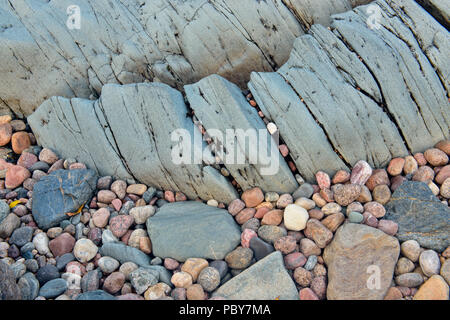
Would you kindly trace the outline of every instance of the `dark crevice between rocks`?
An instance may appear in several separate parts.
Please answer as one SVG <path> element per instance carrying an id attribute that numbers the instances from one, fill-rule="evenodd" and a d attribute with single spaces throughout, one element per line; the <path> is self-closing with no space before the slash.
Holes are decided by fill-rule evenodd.
<path id="1" fill-rule="evenodd" d="M 415 0 L 420 6 L 438 21 L 441 25 L 447 29 L 447 31 L 450 31 L 450 26 L 447 22 L 445 18 L 438 8 L 430 4 L 428 0 Z M 438 0 L 441 1 L 443 0 Z"/>
<path id="2" fill-rule="evenodd" d="M 300 100 L 305 106 L 307 110 L 310 114 L 319 127 L 320 127 L 324 134 L 329 144 L 333 149 L 333 150 L 349 169 L 353 168 L 352 167 L 352 166 L 338 149 L 333 143 L 330 137 L 325 129 L 323 125 L 317 118 L 311 110 L 307 103 L 306 102 L 301 96 L 299 93 L 284 76 L 280 73 L 280 74 L 286 82 L 296 94 Z"/>
<path id="3" fill-rule="evenodd" d="M 258 113 L 259 116 L 261 114 L 265 117 L 261 117 L 266 126 L 270 122 L 272 122 L 279 128 L 279 127 L 273 119 L 270 119 L 266 117 L 254 99 L 253 95 L 249 89 L 243 91 L 244 96 L 248 102 L 253 101 L 255 102 L 255 106 L 251 106 L 256 109 Z M 288 156 L 283 156 L 281 155 L 283 160 L 286 162 L 291 171 L 294 176 L 298 174 L 303 177 L 302 173 L 299 170 L 293 158 L 292 157 L 290 152 L 286 155 Z M 277 135 L 278 133 L 278 147 L 281 145 L 285 145 L 289 149 L 288 145 L 282 137 L 279 129 L 278 129 L 276 133 Z M 295 170 L 292 170 L 292 166 L 288 164 L 291 163 L 295 166 Z M 281 154 L 281 151 L 277 148 L 279 153 Z M 253 96 L 251 97 L 253 98 L 249 98 L 249 95 Z"/>
<path id="4" fill-rule="evenodd" d="M 240 187 L 237 183 L 235 179 L 230 172 L 223 163 L 219 163 L 209 164 L 205 163 L 202 159 L 202 167 L 210 166 L 219 171 L 220 174 L 235 188 L 238 193 L 242 191 Z M 194 127 L 198 129 L 202 135 L 202 141 L 204 141 L 208 144 L 208 148 L 213 156 L 215 157 L 216 155 L 212 146 L 211 147 L 212 143 L 208 143 L 205 136 L 202 131 L 197 125 L 196 121 L 194 121 L 195 113 L 193 109 L 191 108 L 190 103 L 186 96 L 185 91 L 181 91 L 183 96 L 184 102 L 188 111 L 186 114 L 186 118 L 190 118 L 192 122 Z M 203 125 L 201 125 L 204 130 L 206 130 Z M 203 98 L 203 96 L 200 90 L 200 94 Z M 225 176 L 224 172 L 228 173 Z M 232 184 L 234 180 L 235 184 Z M 226 150 L 223 151 L 226 152 Z"/>
<path id="5" fill-rule="evenodd" d="M 390 111 L 387 104 L 382 88 L 381 84 L 374 73 L 369 66 L 355 50 L 345 39 L 339 32 L 337 29 L 333 29 L 332 31 L 341 42 L 346 46 L 348 50 L 354 53 L 365 67 L 372 77 L 377 85 L 381 96 L 381 102 L 379 102 L 367 92 L 366 92 L 360 88 L 359 92 L 360 92 L 376 103 L 388 117 L 393 124 L 395 125 L 398 130 L 400 136 L 404 145 L 407 149 L 409 153 L 412 153 L 410 147 L 407 143 L 406 138 L 402 130 L 395 117 Z"/>

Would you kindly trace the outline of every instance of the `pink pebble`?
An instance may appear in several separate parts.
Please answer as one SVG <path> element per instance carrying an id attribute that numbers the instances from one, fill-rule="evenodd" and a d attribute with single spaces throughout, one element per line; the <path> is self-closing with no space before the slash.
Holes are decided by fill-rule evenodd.
<path id="1" fill-rule="evenodd" d="M 250 241 L 253 237 L 257 237 L 257 236 L 256 232 L 250 229 L 246 229 L 242 232 L 241 237 L 241 243 L 242 247 L 247 248 L 251 247 L 250 246 Z"/>

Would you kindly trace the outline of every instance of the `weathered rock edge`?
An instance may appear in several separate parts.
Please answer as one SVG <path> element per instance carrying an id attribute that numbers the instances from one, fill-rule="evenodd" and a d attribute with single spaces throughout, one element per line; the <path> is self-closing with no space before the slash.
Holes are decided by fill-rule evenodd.
<path id="1" fill-rule="evenodd" d="M 313 182 L 315 172 L 322 169 L 331 175 L 339 169 L 350 167 L 363 158 L 374 167 L 383 167 L 392 158 L 422 151 L 441 140 L 450 138 L 450 104 L 447 98 L 450 85 L 447 58 L 450 54 L 450 36 L 447 30 L 413 0 L 381 0 L 373 3 L 381 9 L 380 29 L 372 29 L 367 25 L 368 7 L 364 6 L 332 17 L 331 31 L 320 25 L 313 25 L 308 34 L 298 38 L 288 61 L 275 73 L 252 73 L 249 87 L 267 119 L 275 122 L 301 175 Z M 220 174 L 217 167 L 200 164 L 177 166 L 171 160 L 171 146 L 168 142 L 173 130 L 181 128 L 193 133 L 197 131 L 187 114 L 189 110 L 179 92 L 162 83 L 125 85 L 105 85 L 98 101 L 77 99 L 50 98 L 29 118 L 29 122 L 40 144 L 58 151 L 62 157 L 74 157 L 98 170 L 100 174 L 138 180 L 158 188 L 183 191 L 189 198 L 215 199 L 228 203 L 236 194 L 230 183 Z M 238 87 L 217 75 L 213 75 L 185 88 L 187 99 L 206 129 L 223 129 L 227 126 L 259 129 L 262 125 L 255 113 L 238 93 Z M 279 169 L 276 175 L 259 176 L 255 166 L 237 167 L 227 166 L 233 178 L 243 187 L 262 186 L 265 191 L 291 192 L 297 185 L 281 156 Z"/>

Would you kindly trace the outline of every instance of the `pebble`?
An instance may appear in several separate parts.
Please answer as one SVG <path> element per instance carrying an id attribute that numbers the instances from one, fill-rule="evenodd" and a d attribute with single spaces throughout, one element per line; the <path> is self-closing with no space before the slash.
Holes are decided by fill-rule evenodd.
<path id="1" fill-rule="evenodd" d="M 350 180 L 351 184 L 353 184 L 364 185 L 370 177 L 372 174 L 372 169 L 368 163 L 366 161 L 360 160 L 353 167 L 351 174 Z"/>
<path id="2" fill-rule="evenodd" d="M 307 226 L 304 232 L 306 237 L 310 238 L 311 239 L 316 243 L 319 248 L 325 248 L 326 245 L 331 242 L 333 235 L 334 234 L 319 221 L 315 219 L 310 219 L 307 224 Z"/>
<path id="3" fill-rule="evenodd" d="M 328 174 L 322 171 L 318 171 L 315 176 L 317 183 L 320 189 L 329 189 L 331 185 L 331 183 L 330 178 Z"/>
<path id="4" fill-rule="evenodd" d="M 201 285 L 199 284 L 193 284 L 187 288 L 186 293 L 187 300 L 205 300 L 205 294 L 203 289 Z"/>
<path id="5" fill-rule="evenodd" d="M 441 184 L 448 178 L 450 178 L 450 165 L 447 165 L 440 169 L 440 170 L 435 177 L 435 179 L 436 183 Z"/>
<path id="6" fill-rule="evenodd" d="M 4 146 L 8 144 L 11 140 L 12 134 L 12 126 L 8 123 L 3 123 L 1 124 L 0 125 L 0 146 Z"/>
<path id="7" fill-rule="evenodd" d="M 100 190 L 97 194 L 97 201 L 102 203 L 109 204 L 116 198 L 116 194 L 112 191 L 108 190 Z"/>
<path id="8" fill-rule="evenodd" d="M 244 269 L 248 267 L 251 263 L 251 261 L 253 257 L 253 252 L 252 250 L 248 248 L 239 247 L 237 248 L 226 255 L 225 260 L 230 268 L 235 269 Z"/>
<path id="9" fill-rule="evenodd" d="M 437 275 L 433 275 L 419 288 L 417 292 L 414 296 L 414 300 L 449 300 L 449 286 L 441 276 Z"/>
<path id="10" fill-rule="evenodd" d="M 321 254 L 321 250 L 314 241 L 311 240 L 307 238 L 304 238 L 300 240 L 299 249 L 306 257 L 308 257 L 312 255 L 317 255 L 317 256 Z"/>
<path id="11" fill-rule="evenodd" d="M 391 193 L 390 188 L 386 185 L 379 185 L 375 187 L 372 193 L 373 199 L 383 205 L 390 201 L 391 196 Z"/>
<path id="12" fill-rule="evenodd" d="M 56 259 L 56 266 L 59 271 L 61 271 L 65 269 L 68 263 L 69 263 L 75 260 L 75 257 L 72 252 L 64 254 Z"/>
<path id="13" fill-rule="evenodd" d="M 440 275 L 450 284 L 450 259 L 446 259 L 443 263 L 440 271 Z"/>
<path id="14" fill-rule="evenodd" d="M 315 293 L 314 292 L 314 291 L 309 288 L 304 288 L 299 291 L 299 299 L 302 300 L 319 300 L 319 299 Z"/>
<path id="15" fill-rule="evenodd" d="M 302 267 L 299 267 L 294 270 L 293 277 L 296 282 L 297 283 L 301 286 L 303 287 L 307 287 L 310 285 L 313 278 L 313 276 L 312 272 L 309 271 Z"/>
<path id="16" fill-rule="evenodd" d="M 21 154 L 23 151 L 31 146 L 31 141 L 29 136 L 27 132 L 23 131 L 21 131 L 13 134 L 11 138 L 11 143 L 13 151 L 17 154 Z"/>
<path id="17" fill-rule="evenodd" d="M 405 257 L 401 257 L 397 262 L 395 269 L 395 275 L 398 275 L 413 272 L 413 271 L 415 268 L 415 266 L 413 262 L 407 258 Z"/>
<path id="18" fill-rule="evenodd" d="M 271 244 L 272 244 L 279 238 L 287 235 L 287 230 L 278 226 L 266 225 L 262 225 L 258 230 L 258 237 L 267 242 Z"/>
<path id="19" fill-rule="evenodd" d="M 403 169 L 403 171 L 405 175 L 412 174 L 418 169 L 418 164 L 416 160 L 415 160 L 413 156 L 406 156 L 405 159 L 405 163 Z"/>
<path id="20" fill-rule="evenodd" d="M 295 204 L 290 204 L 285 208 L 284 213 L 284 223 L 285 227 L 289 230 L 298 231 L 305 229 L 307 221 L 308 221 L 309 217 L 308 212 L 302 207 Z"/>
<path id="21" fill-rule="evenodd" d="M 431 167 L 427 166 L 422 166 L 418 168 L 418 169 L 414 174 L 412 177 L 412 180 L 415 181 L 420 181 L 426 183 L 432 182 L 435 176 L 435 172 L 434 171 Z"/>
<path id="22" fill-rule="evenodd" d="M 31 241 L 34 232 L 33 228 L 26 226 L 14 230 L 9 240 L 9 244 L 14 244 L 20 247 L 24 246 L 27 243 Z"/>
<path id="23" fill-rule="evenodd" d="M 289 270 L 293 270 L 299 267 L 303 267 L 308 259 L 301 253 L 299 252 L 292 252 L 294 253 L 287 254 L 284 258 L 285 267 Z"/>
<path id="24" fill-rule="evenodd" d="M 390 185 L 390 181 L 386 170 L 384 169 L 375 169 L 370 177 L 367 181 L 365 185 L 369 188 L 370 191 L 373 191 L 374 188 L 379 185 Z"/>
<path id="25" fill-rule="evenodd" d="M 425 151 L 424 154 L 425 159 L 433 166 L 437 167 L 439 166 L 443 166 L 447 164 L 449 159 L 448 158 L 447 154 L 441 150 L 436 148 L 432 148 Z"/>
<path id="26" fill-rule="evenodd" d="M 47 148 L 43 148 L 39 154 L 39 160 L 47 163 L 50 165 L 54 164 L 59 158 L 56 154 L 56 153 L 52 151 L 53 150 Z"/>
<path id="27" fill-rule="evenodd" d="M 111 218 L 109 223 L 110 229 L 114 236 L 119 238 L 125 235 L 131 226 L 134 222 L 134 220 L 132 216 L 126 215 L 119 215 L 112 218 Z"/>
<path id="28" fill-rule="evenodd" d="M 362 186 L 361 187 L 361 192 L 359 196 L 356 200 L 357 201 L 361 203 L 366 203 L 372 201 L 372 195 L 369 189 L 364 185 Z"/>
<path id="29" fill-rule="evenodd" d="M 157 300 L 161 299 L 169 294 L 171 290 L 170 285 L 169 287 L 166 283 L 160 282 L 150 287 L 149 287 L 147 291 L 144 294 L 145 301 L 146 300 Z"/>
<path id="30" fill-rule="evenodd" d="M 276 203 L 277 208 L 285 209 L 288 205 L 292 204 L 294 200 L 293 199 L 292 195 L 288 194 L 281 194 L 279 198 Z"/>
<path id="31" fill-rule="evenodd" d="M 316 265 L 318 261 L 318 259 L 316 255 L 310 255 L 307 260 L 306 264 L 304 266 L 305 269 L 309 271 L 313 270 Z"/>
<path id="32" fill-rule="evenodd" d="M 387 172 L 392 176 L 397 176 L 401 174 L 402 173 L 405 162 L 405 159 L 401 158 L 395 158 L 391 160 L 387 168 Z"/>
<path id="33" fill-rule="evenodd" d="M 310 287 L 318 297 L 320 299 L 324 299 L 326 295 L 327 286 L 326 281 L 326 277 L 324 276 L 320 276 L 313 278 L 313 280 L 311 281 L 311 285 Z"/>
<path id="34" fill-rule="evenodd" d="M 130 279 L 130 274 L 134 271 L 138 269 L 138 266 L 134 263 L 129 261 L 122 264 L 119 269 L 120 272 L 125 275 L 125 278 L 128 282 Z"/>
<path id="35" fill-rule="evenodd" d="M 309 210 L 308 213 L 310 218 L 320 220 L 324 217 L 324 213 L 319 209 L 311 209 L 313 210 Z"/>
<path id="36" fill-rule="evenodd" d="M 102 228 L 103 228 L 107 225 L 109 220 L 110 214 L 109 210 L 106 208 L 101 208 L 95 212 L 92 217 L 93 224 L 97 227 Z"/>
<path id="37" fill-rule="evenodd" d="M 385 216 L 386 212 L 386 210 L 383 205 L 378 202 L 372 201 L 370 202 L 369 202 L 364 205 L 364 209 L 365 211 L 370 213 L 377 218 L 381 218 Z"/>
<path id="38" fill-rule="evenodd" d="M 294 195 L 292 195 L 295 200 L 302 197 L 305 198 L 311 198 L 314 192 L 314 189 L 311 184 L 307 183 L 303 183 L 293 194 Z"/>
<path id="39" fill-rule="evenodd" d="M 171 291 L 171 297 L 175 299 L 176 300 L 186 300 L 186 289 L 184 288 L 176 288 Z"/>
<path id="40" fill-rule="evenodd" d="M 133 287 L 136 291 L 136 293 L 141 294 L 143 294 L 149 287 L 158 283 L 158 278 L 157 271 L 152 270 L 147 268 L 140 267 L 129 274 L 130 281 Z"/>
<path id="41" fill-rule="evenodd" d="M 258 261 L 262 259 L 266 256 L 274 251 L 274 247 L 268 243 L 257 237 L 253 237 L 250 241 L 250 247 L 254 254 L 255 259 Z"/>
<path id="42" fill-rule="evenodd" d="M 405 273 L 400 275 L 395 278 L 395 282 L 397 285 L 406 287 L 413 288 L 420 286 L 423 282 L 424 280 L 421 274 L 417 273 L 413 272 L 415 273 Z"/>
<path id="43" fill-rule="evenodd" d="M 236 215 L 242 210 L 245 208 L 245 202 L 239 199 L 234 199 L 228 206 L 228 211 L 231 215 L 235 216 Z"/>
<path id="44" fill-rule="evenodd" d="M 443 140 L 439 142 L 435 145 L 435 149 L 436 148 L 444 152 L 448 155 L 450 155 L 450 140 Z"/>
<path id="45" fill-rule="evenodd" d="M 207 205 L 214 207 L 218 207 L 219 204 L 217 200 L 213 199 L 211 199 L 207 201 Z"/>
<path id="46" fill-rule="evenodd" d="M 268 202 L 276 202 L 279 198 L 279 194 L 275 192 L 267 192 L 265 195 L 265 201 Z"/>
<path id="47" fill-rule="evenodd" d="M 315 202 L 312 200 L 307 198 L 301 197 L 295 201 L 296 206 L 297 205 L 300 206 L 306 210 L 310 210 L 314 208 L 315 206 Z"/>
<path id="48" fill-rule="evenodd" d="M 57 267 L 56 267 L 52 265 L 48 264 L 38 269 L 36 276 L 36 277 L 42 287 L 45 283 L 49 281 L 60 277 L 59 271 Z"/>
<path id="49" fill-rule="evenodd" d="M 388 291 L 384 298 L 384 300 L 401 300 L 403 297 L 402 293 L 399 289 L 395 287 L 390 287 Z"/>
<path id="50" fill-rule="evenodd" d="M 91 240 L 87 239 L 79 239 L 75 244 L 73 251 L 74 255 L 80 263 L 85 263 L 93 259 L 97 253 L 98 252 L 98 248 Z"/>
<path id="51" fill-rule="evenodd" d="M 420 254 L 419 261 L 420 266 L 423 272 L 426 276 L 430 277 L 433 275 L 439 274 L 440 268 L 441 267 L 440 260 L 438 255 L 435 251 L 431 250 L 425 250 Z"/>
<path id="52" fill-rule="evenodd" d="M 350 173 L 344 170 L 338 170 L 334 176 L 332 180 L 332 183 L 335 184 L 339 184 L 344 183 L 349 181 L 351 176 Z"/>
<path id="53" fill-rule="evenodd" d="M 250 229 L 246 229 L 242 232 L 241 237 L 241 246 L 245 248 L 249 248 L 250 246 L 250 241 L 253 237 L 257 237 L 257 233 L 254 230 Z"/>
<path id="54" fill-rule="evenodd" d="M 242 210 L 235 216 L 236 222 L 242 225 L 243 224 L 252 218 L 253 218 L 256 212 L 256 209 L 254 208 L 246 208 Z"/>
<path id="55" fill-rule="evenodd" d="M 243 192 L 241 198 L 244 202 L 246 206 L 246 207 L 250 208 L 255 207 L 264 201 L 264 195 L 261 189 L 257 187 L 254 188 L 250 189 L 249 189 Z"/>
<path id="56" fill-rule="evenodd" d="M 127 184 L 125 181 L 121 180 L 115 180 L 111 185 L 110 189 L 116 194 L 119 199 L 124 199 L 127 192 Z"/>
<path id="57" fill-rule="evenodd" d="M 362 214 L 358 212 L 353 211 L 349 213 L 348 217 L 350 222 L 353 223 L 362 223 L 364 219 L 363 215 Z"/>
<path id="58" fill-rule="evenodd" d="M 119 292 L 122 288 L 125 282 L 125 276 L 120 272 L 113 272 L 106 278 L 103 285 L 103 289 L 108 292 L 112 294 Z"/>
<path id="59" fill-rule="evenodd" d="M 41 233 L 36 234 L 33 239 L 33 243 L 38 252 L 43 255 L 47 255 L 50 251 L 49 246 L 49 240 L 47 234 L 43 232 L 39 232 Z"/>
<path id="60" fill-rule="evenodd" d="M 449 199 L 450 197 L 450 178 L 447 178 L 442 184 L 440 190 L 440 195 L 445 198 Z"/>
<path id="61" fill-rule="evenodd" d="M 142 196 L 147 190 L 147 186 L 143 184 L 132 184 L 128 186 L 126 190 L 126 193 L 133 194 L 140 196 Z"/>
<path id="62" fill-rule="evenodd" d="M 145 205 L 147 206 L 136 207 L 131 209 L 129 213 L 134 219 L 135 224 L 142 224 L 146 223 L 147 219 L 155 214 L 156 210 L 154 206 L 150 205 Z"/>
<path id="63" fill-rule="evenodd" d="M 296 249 L 297 245 L 296 240 L 294 237 L 290 236 L 285 236 L 276 240 L 274 244 L 274 247 L 277 251 L 281 251 L 284 255 L 288 254 L 292 252 Z"/>
<path id="64" fill-rule="evenodd" d="M 398 229 L 398 224 L 395 222 L 391 220 L 387 220 L 383 219 L 378 222 L 378 228 L 387 234 L 393 236 L 397 233 Z"/>
<path id="65" fill-rule="evenodd" d="M 39 296 L 41 296 L 48 299 L 57 297 L 63 293 L 67 290 L 67 281 L 61 278 L 57 278 L 59 279 L 54 279 L 48 282 L 41 287 L 39 291 Z"/>
<path id="66" fill-rule="evenodd" d="M 5 187 L 10 189 L 14 189 L 20 186 L 26 179 L 30 178 L 31 175 L 29 170 L 21 166 L 16 165 L 12 165 L 6 172 L 5 183 Z"/>
<path id="67" fill-rule="evenodd" d="M 361 193 L 361 189 L 362 189 L 360 185 L 352 184 L 348 184 L 344 185 L 339 185 L 335 188 L 334 193 L 334 198 L 337 203 L 342 206 L 347 206 L 351 203 L 355 201 L 359 197 Z"/>
<path id="68" fill-rule="evenodd" d="M 202 287 L 205 291 L 210 292 L 214 291 L 219 285 L 220 283 L 221 277 L 219 272 L 216 268 L 210 267 L 205 267 L 200 273 L 197 281 Z"/>
<path id="69" fill-rule="evenodd" d="M 171 283 L 177 288 L 184 288 L 186 289 L 192 285 L 193 281 L 192 282 L 192 277 L 189 273 L 181 271 L 181 272 L 175 272 L 171 278 Z"/>
<path id="70" fill-rule="evenodd" d="M 415 240 L 407 240 L 401 244 L 401 254 L 413 262 L 417 262 L 419 260 L 420 252 L 421 254 L 421 249 L 419 243 Z"/>
<path id="71" fill-rule="evenodd" d="M 341 212 L 337 212 L 339 213 L 332 214 L 328 216 L 320 222 L 324 225 L 324 226 L 328 228 L 331 232 L 335 232 L 340 225 L 345 221 L 345 216 Z"/>
<path id="72" fill-rule="evenodd" d="M 327 204 L 321 208 L 322 212 L 326 215 L 329 215 L 341 212 L 342 208 L 338 203 L 329 203 Z"/>
<path id="73" fill-rule="evenodd" d="M 377 228 L 379 223 L 378 219 L 370 213 L 368 212 L 364 212 L 363 215 L 363 219 L 364 217 L 363 223 L 367 225 L 372 227 Z"/>
<path id="74" fill-rule="evenodd" d="M 33 154 L 29 152 L 23 151 L 17 162 L 17 165 L 21 166 L 28 169 L 34 164 L 38 161 L 38 158 Z"/>
<path id="75" fill-rule="evenodd" d="M 275 209 L 276 210 L 271 210 L 269 211 L 265 214 L 264 215 L 261 221 L 261 224 L 264 225 L 273 225 L 277 226 L 278 225 L 282 222 L 284 213 L 283 210 Z"/>
<path id="76" fill-rule="evenodd" d="M 98 265 L 101 270 L 104 274 L 110 274 L 117 270 L 119 268 L 120 264 L 116 259 L 110 257 L 104 256 L 106 257 L 101 257 L 97 262 Z"/>

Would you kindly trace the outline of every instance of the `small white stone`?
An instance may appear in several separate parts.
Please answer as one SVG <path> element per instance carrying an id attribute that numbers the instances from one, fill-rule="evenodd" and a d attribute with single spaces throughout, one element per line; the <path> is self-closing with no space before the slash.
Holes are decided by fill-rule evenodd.
<path id="1" fill-rule="evenodd" d="M 144 224 L 147 220 L 147 219 L 155 214 L 155 207 L 151 205 L 149 205 L 145 206 L 135 207 L 130 210 L 129 214 L 134 217 L 134 220 L 136 224 Z"/>
<path id="2" fill-rule="evenodd" d="M 339 204 L 332 202 L 330 203 L 328 203 L 324 206 L 321 209 L 324 214 L 327 215 L 335 214 L 336 213 L 341 212 L 342 208 Z"/>
<path id="3" fill-rule="evenodd" d="M 207 205 L 214 207 L 218 207 L 218 205 L 219 205 L 217 200 L 213 199 L 211 199 L 207 201 Z"/>
<path id="4" fill-rule="evenodd" d="M 438 255 L 435 251 L 431 250 L 424 250 L 420 255 L 419 261 L 421 269 L 426 276 L 430 277 L 433 275 L 439 274 L 440 268 L 440 260 Z"/>
<path id="5" fill-rule="evenodd" d="M 414 262 L 417 262 L 419 258 L 421 251 L 421 249 L 419 243 L 415 240 L 407 240 L 401 244 L 401 254 L 407 258 Z"/>
<path id="6" fill-rule="evenodd" d="M 438 195 L 440 191 L 439 187 L 434 183 L 431 180 L 428 184 L 428 186 L 432 192 L 435 196 L 439 196 Z"/>
<path id="7" fill-rule="evenodd" d="M 49 253 L 50 251 L 49 246 L 48 248 L 49 242 L 49 240 L 47 234 L 43 232 L 39 232 L 41 233 L 36 234 L 33 239 L 33 243 L 36 249 L 41 255 L 45 255 Z"/>
<path id="8" fill-rule="evenodd" d="M 286 229 L 294 231 L 300 231 L 304 229 L 309 218 L 308 212 L 302 207 L 298 205 L 294 204 L 290 204 L 285 208 L 284 213 L 284 224 L 286 228 Z"/>
<path id="9" fill-rule="evenodd" d="M 120 263 L 115 259 L 111 257 L 105 256 L 106 257 L 101 257 L 98 261 L 98 265 L 101 270 L 104 274 L 109 274 L 113 272 L 119 268 Z"/>
<path id="10" fill-rule="evenodd" d="M 271 122 L 267 124 L 267 129 L 272 136 L 278 129 L 276 125 L 272 122 Z"/>

